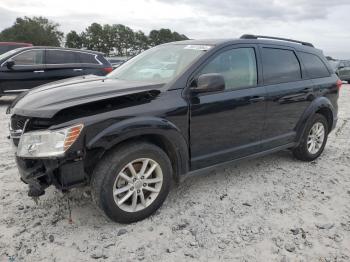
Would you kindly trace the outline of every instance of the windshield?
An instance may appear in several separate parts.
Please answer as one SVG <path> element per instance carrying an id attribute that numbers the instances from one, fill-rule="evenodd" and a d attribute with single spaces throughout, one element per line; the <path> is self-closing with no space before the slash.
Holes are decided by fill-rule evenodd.
<path id="1" fill-rule="evenodd" d="M 109 78 L 126 80 L 131 81 L 148 81 L 158 83 L 168 83 L 182 72 L 185 68 L 206 51 L 212 47 L 205 45 L 191 45 L 173 44 L 171 45 L 164 45 L 153 48 L 146 51 L 126 62 L 107 76 Z"/>

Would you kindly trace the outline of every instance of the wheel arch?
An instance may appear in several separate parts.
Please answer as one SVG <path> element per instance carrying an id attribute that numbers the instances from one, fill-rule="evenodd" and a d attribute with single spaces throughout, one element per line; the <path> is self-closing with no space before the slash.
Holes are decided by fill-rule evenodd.
<path id="1" fill-rule="evenodd" d="M 334 119 L 333 113 L 331 109 L 328 107 L 322 107 L 318 109 L 315 113 L 317 113 L 323 115 L 327 120 L 329 129 L 328 132 L 330 132 L 333 125 Z"/>
<path id="2" fill-rule="evenodd" d="M 320 97 L 320 98 L 314 100 L 304 112 L 296 127 L 297 137 L 296 141 L 298 141 L 299 142 L 305 130 L 306 126 L 307 123 L 312 116 L 317 113 L 323 115 L 327 120 L 329 127 L 328 133 L 332 130 L 333 125 L 335 116 L 334 117 L 335 112 L 334 108 L 332 104 L 328 99 L 324 97 Z"/>
<path id="3" fill-rule="evenodd" d="M 89 174 L 92 174 L 93 169 L 102 157 L 115 148 L 130 143 L 140 141 L 145 141 L 154 144 L 162 149 L 168 156 L 171 162 L 173 170 L 173 174 L 175 181 L 179 181 L 179 176 L 188 172 L 189 168 L 189 154 L 188 145 L 180 130 L 172 123 L 167 120 L 153 117 L 149 117 L 143 118 L 122 121 L 107 128 L 98 134 L 87 143 L 87 157 L 88 161 L 94 158 L 94 163 L 90 162 Z"/>

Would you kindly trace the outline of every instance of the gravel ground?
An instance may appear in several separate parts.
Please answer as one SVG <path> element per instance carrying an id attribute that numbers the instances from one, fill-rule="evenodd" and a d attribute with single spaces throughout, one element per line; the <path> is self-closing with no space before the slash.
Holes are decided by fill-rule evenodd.
<path id="1" fill-rule="evenodd" d="M 19 179 L 12 152 L 10 141 L 6 139 L 8 118 L 5 114 L 5 109 L 11 100 L 7 98 L 0 98 L 0 261 L 81 261 L 92 260 L 115 261 L 259 261 L 350 261 L 350 85 L 344 85 L 341 92 L 339 120 L 336 130 L 331 133 L 326 150 L 319 159 L 310 163 L 298 162 L 286 151 L 190 177 L 173 189 L 163 207 L 153 216 L 143 221 L 129 225 L 115 224 L 104 217 L 91 202 L 89 192 L 83 189 L 75 190 L 66 196 L 52 188 L 48 189 L 46 195 L 40 199 L 37 205 L 27 195 L 27 188 Z M 69 214 L 69 201 L 71 209 L 71 221 Z"/>

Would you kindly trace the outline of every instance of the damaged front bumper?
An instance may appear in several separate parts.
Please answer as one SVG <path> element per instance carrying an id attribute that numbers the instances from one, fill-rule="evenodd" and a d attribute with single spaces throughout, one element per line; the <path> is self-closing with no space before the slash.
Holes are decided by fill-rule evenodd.
<path id="1" fill-rule="evenodd" d="M 80 158 L 72 160 L 62 159 L 29 159 L 16 156 L 17 165 L 22 181 L 29 185 L 29 190 L 28 195 L 32 197 L 37 197 L 44 194 L 46 188 L 52 185 L 61 190 L 67 190 L 74 187 L 82 186 L 87 184 L 87 176 L 84 171 L 83 160 Z"/>

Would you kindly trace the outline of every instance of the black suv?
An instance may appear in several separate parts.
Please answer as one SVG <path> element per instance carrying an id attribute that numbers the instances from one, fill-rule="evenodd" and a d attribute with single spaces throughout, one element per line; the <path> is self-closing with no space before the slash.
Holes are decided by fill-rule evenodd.
<path id="1" fill-rule="evenodd" d="M 12 50 L 0 55 L 0 95 L 10 94 L 14 94 L 25 91 L 37 86 L 50 82 L 62 79 L 84 75 L 92 74 L 102 76 L 106 75 L 113 70 L 111 64 L 104 58 L 102 53 L 92 51 L 52 47 L 25 47 Z"/>
<path id="2" fill-rule="evenodd" d="M 22 180 L 29 185 L 29 195 L 36 197 L 44 193 L 46 187 L 53 185 L 62 190 L 88 185 L 98 206 L 114 221 L 128 223 L 142 219 L 150 215 L 161 206 L 169 191 L 170 185 L 182 175 L 227 162 L 255 157 L 289 148 L 298 160 L 311 161 L 317 158 L 323 151 L 329 134 L 337 123 L 337 101 L 341 83 L 321 52 L 308 43 L 285 39 L 267 40 L 263 36 L 245 35 L 235 40 L 190 40 L 161 45 L 144 52 L 128 61 L 105 77 L 77 79 L 56 83 L 32 90 L 14 102 L 9 111 L 11 115 L 11 134 L 20 139 L 16 154 L 16 160 Z M 172 65 L 166 71 L 164 65 Z"/>

